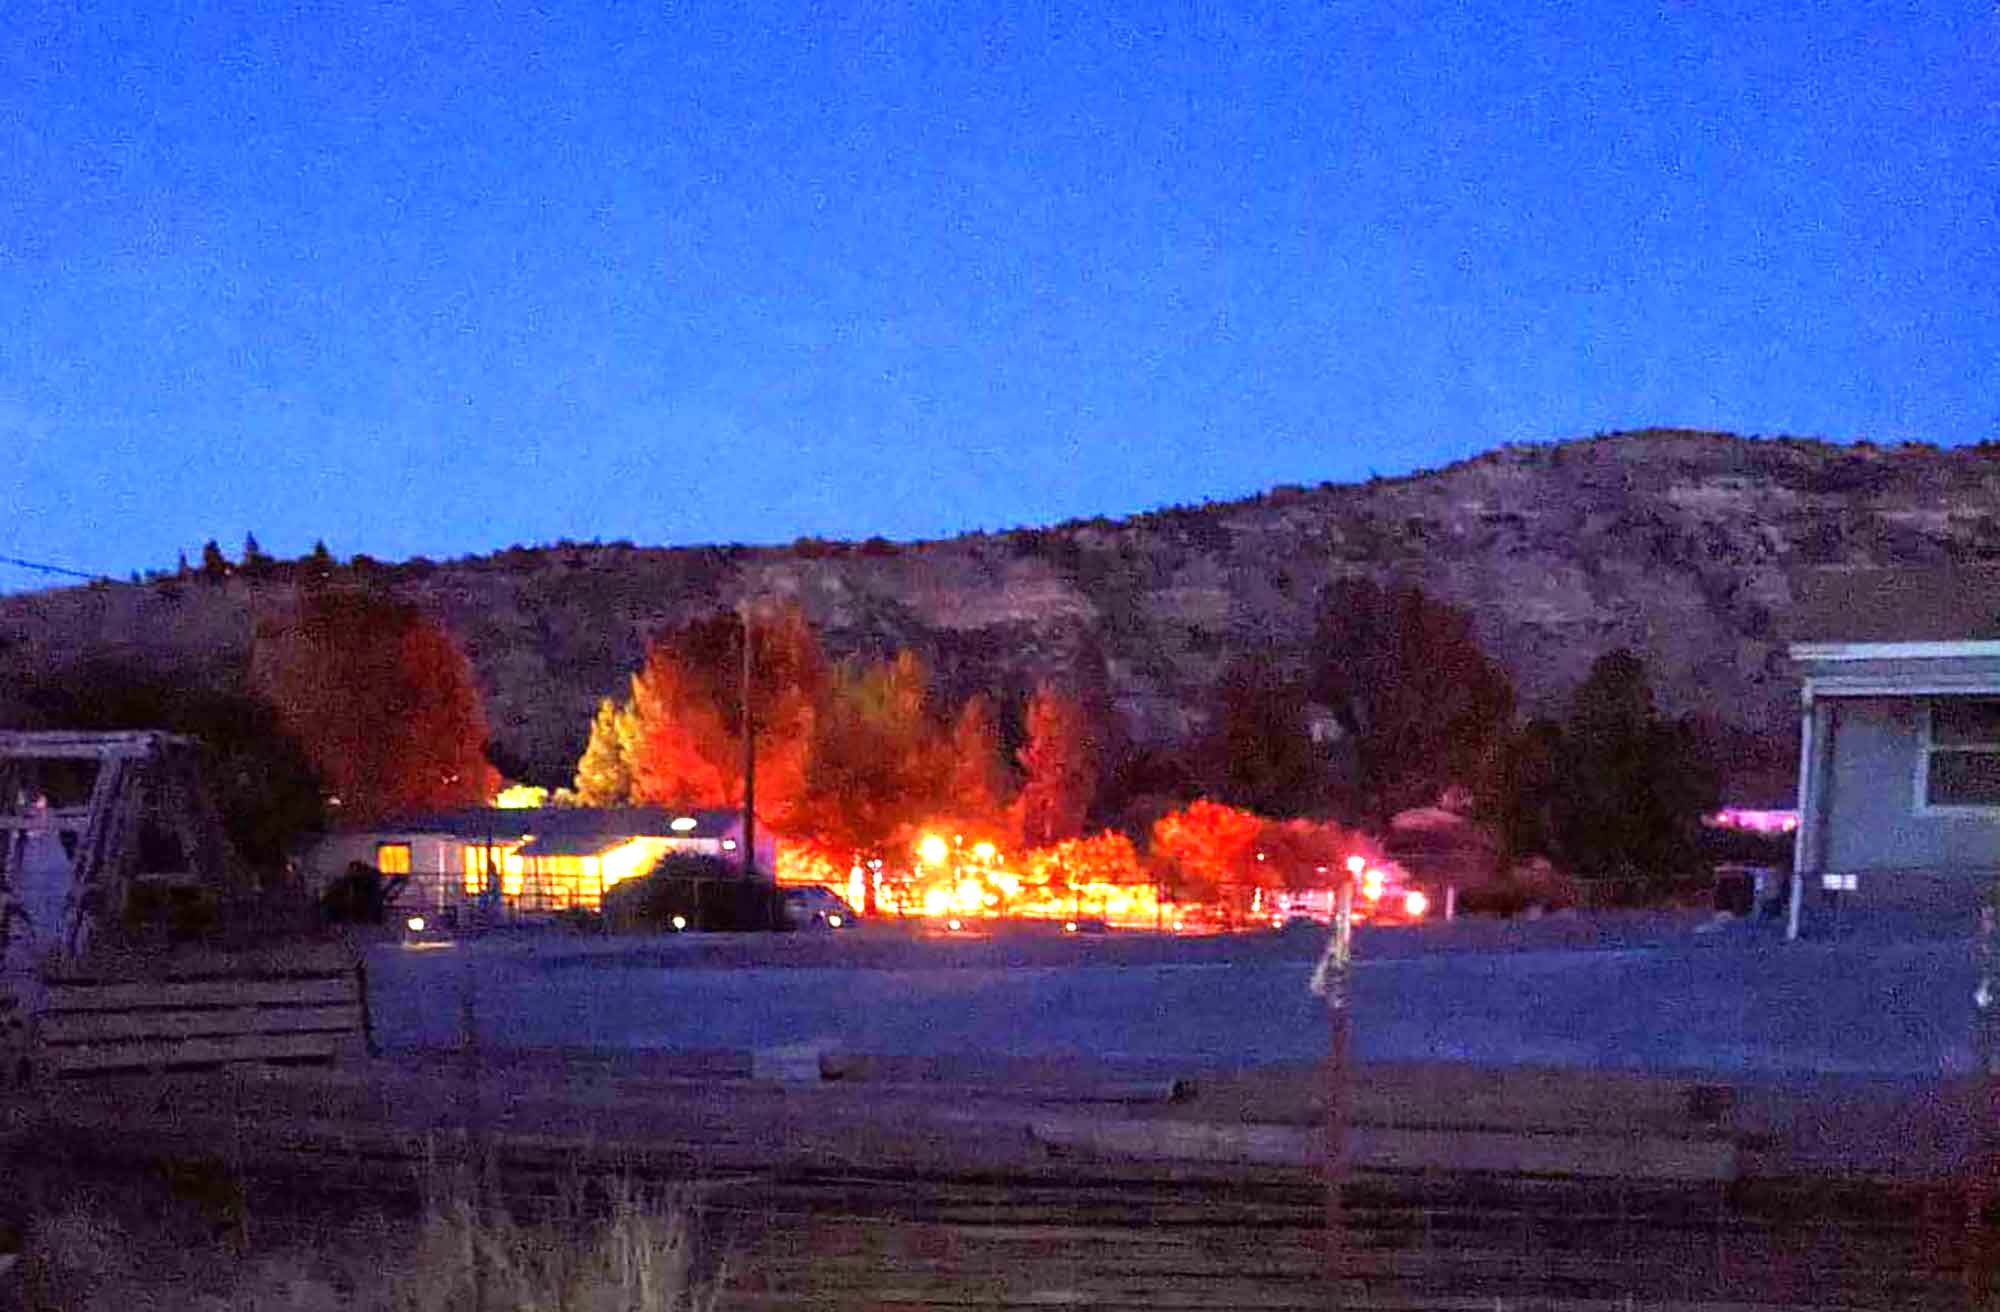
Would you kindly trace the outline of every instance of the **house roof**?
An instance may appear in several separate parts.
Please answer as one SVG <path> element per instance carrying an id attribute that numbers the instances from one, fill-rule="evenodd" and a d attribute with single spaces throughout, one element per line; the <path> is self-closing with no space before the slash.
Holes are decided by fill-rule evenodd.
<path id="1" fill-rule="evenodd" d="M 517 808 L 468 807 L 394 817 L 370 828 L 375 832 L 445 834 L 468 839 L 517 841 L 532 835 L 539 841 L 572 843 L 601 842 L 597 847 L 566 849 L 569 854 L 591 854 L 634 836 L 717 838 L 735 833 L 742 819 L 735 810 L 649 807 L 563 807 Z M 694 826 L 675 828 L 675 820 L 692 818 Z"/>
<path id="2" fill-rule="evenodd" d="M 2000 568 L 1966 566 L 1918 570 L 1815 570 L 1805 576 L 1798 589 L 1792 634 L 1794 641 L 1803 643 L 1940 642 L 2000 639 Z"/>
<path id="3" fill-rule="evenodd" d="M 1488 826 L 1443 808 L 1427 807 L 1403 811 L 1392 817 L 1385 843 L 1394 856 L 1428 852 L 1466 851 L 1493 852 L 1498 851 L 1498 841 Z"/>

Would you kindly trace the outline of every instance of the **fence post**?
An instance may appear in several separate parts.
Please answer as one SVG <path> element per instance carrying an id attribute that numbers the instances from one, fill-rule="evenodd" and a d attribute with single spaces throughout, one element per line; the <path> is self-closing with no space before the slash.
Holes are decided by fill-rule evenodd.
<path id="1" fill-rule="evenodd" d="M 1329 1306 L 1338 1306 L 1344 1301 L 1337 1292 L 1346 1272 L 1343 1191 L 1347 1173 L 1346 1146 L 1351 1084 L 1349 1041 L 1352 994 L 1352 905 L 1353 883 L 1350 878 L 1338 890 L 1333 932 L 1310 983 L 1311 991 L 1327 1003 L 1329 1031 L 1325 1075 L 1324 1171 L 1325 1175 L 1326 1280 Z"/>
<path id="2" fill-rule="evenodd" d="M 1978 977 L 1974 995 L 1973 1036 L 1974 1068 L 1971 1091 L 1972 1145 L 1967 1163 L 1964 1195 L 1966 1236 L 1964 1275 L 1975 1297 L 1985 1294 L 1992 1277 L 1988 1212 L 1995 1202 L 1996 1167 L 2000 1167 L 2000 1116 L 1996 1116 L 1996 1098 L 2000 1092 L 2000 973 L 2000 883 L 1990 890 L 1980 909 L 1975 950 Z"/>

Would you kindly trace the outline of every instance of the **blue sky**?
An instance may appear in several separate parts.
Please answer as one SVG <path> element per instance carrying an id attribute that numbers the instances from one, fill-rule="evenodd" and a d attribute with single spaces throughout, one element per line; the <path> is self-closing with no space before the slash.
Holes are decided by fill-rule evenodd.
<path id="1" fill-rule="evenodd" d="M 2000 435 L 2000 7 L 1970 4 L 953 5 L 407 4 L 27 4 L 0 30 L 0 481 L 0 553 L 122 574 L 254 529 L 268 551 L 443 557 L 565 537 L 670 543 L 944 535 L 1433 466 L 1495 445 L 1656 424 L 1952 444 Z M 0 566 L 0 588 L 43 581 Z"/>

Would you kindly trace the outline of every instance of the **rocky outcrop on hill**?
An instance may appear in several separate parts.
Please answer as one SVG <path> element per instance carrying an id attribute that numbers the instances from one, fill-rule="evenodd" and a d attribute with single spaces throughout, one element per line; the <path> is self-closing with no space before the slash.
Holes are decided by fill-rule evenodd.
<path id="1" fill-rule="evenodd" d="M 821 628 L 834 655 L 912 645 L 930 656 L 948 696 L 982 687 L 1017 695 L 1045 674 L 1102 681 L 1134 739 L 1171 742 L 1199 730 L 1216 676 L 1231 656 L 1253 648 L 1303 660 L 1320 589 L 1342 575 L 1410 581 L 1472 613 L 1481 639 L 1512 674 L 1527 711 L 1555 710 L 1598 653 L 1623 645 L 1643 653 L 1665 706 L 1772 736 L 1789 735 L 1795 686 L 1784 659 L 1800 584 L 1814 570 L 2000 562 L 2000 448 L 1862 447 L 1657 430 L 1548 445 L 1507 447 L 1437 471 L 1358 484 L 1279 487 L 1253 499 L 915 544 L 798 542 L 789 547 L 642 548 L 626 544 L 563 544 L 448 562 L 354 563 L 341 572 L 369 576 L 438 614 L 464 645 L 484 685 L 500 763 L 518 774 L 560 781 L 580 751 L 597 698 L 621 690 L 653 629 L 752 598 L 793 598 Z M 283 565 L 261 580 L 101 585 L 0 598 L 0 677 L 105 648 L 204 673 L 239 665 L 260 608 L 281 603 L 289 586 Z"/>

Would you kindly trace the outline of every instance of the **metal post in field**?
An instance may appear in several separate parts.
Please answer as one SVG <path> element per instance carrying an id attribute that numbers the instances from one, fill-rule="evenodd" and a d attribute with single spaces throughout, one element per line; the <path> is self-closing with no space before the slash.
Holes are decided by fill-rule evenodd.
<path id="1" fill-rule="evenodd" d="M 753 722 L 753 644 L 750 608 L 746 600 L 742 608 L 743 651 L 742 656 L 742 724 L 744 771 L 743 812 L 742 816 L 743 838 L 742 866 L 747 879 L 754 871 L 755 833 L 754 803 L 755 799 L 755 740 Z"/>
<path id="2" fill-rule="evenodd" d="M 1966 1238 L 1964 1278 L 1970 1290 L 1984 1295 L 1994 1273 L 1989 1251 L 1992 1241 L 1987 1218 L 2000 1187 L 2000 1124 L 2000 1034 L 2000 883 L 1996 883 L 1981 906 L 1974 947 L 1977 970 L 1973 1019 L 1974 1074 L 1971 1087 L 1972 1149 L 1965 1168 L 1964 1195 Z"/>
<path id="3" fill-rule="evenodd" d="M 1311 991 L 1326 1001 L 1329 1027 L 1325 1075 L 1325 1106 L 1324 1145 L 1326 1254 L 1325 1276 L 1330 1300 L 1334 1297 L 1346 1270 L 1343 1192 L 1346 1179 L 1347 1133 L 1352 1079 L 1349 1048 L 1352 994 L 1352 918 L 1353 882 L 1351 878 L 1341 884 L 1337 897 L 1333 931 L 1310 984 Z"/>

